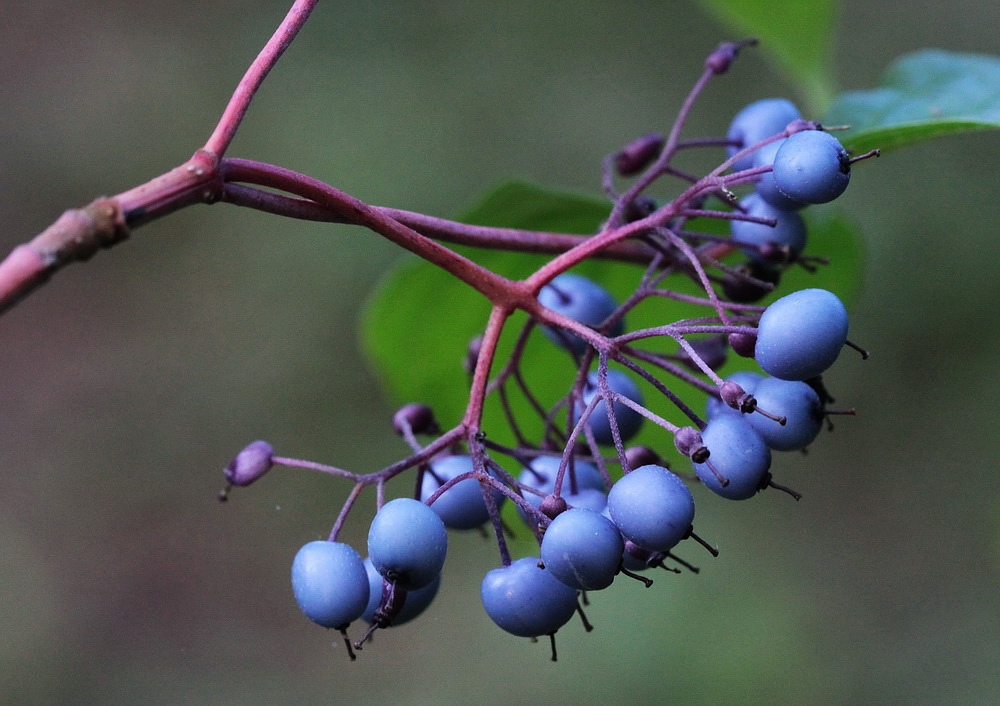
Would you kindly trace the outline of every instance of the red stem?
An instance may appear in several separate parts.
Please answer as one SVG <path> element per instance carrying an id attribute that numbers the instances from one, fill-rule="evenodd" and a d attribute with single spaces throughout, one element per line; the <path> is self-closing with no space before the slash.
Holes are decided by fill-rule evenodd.
<path id="1" fill-rule="evenodd" d="M 236 89 L 211 136 L 204 146 L 204 150 L 220 157 L 224 155 L 243 119 L 255 94 L 270 71 L 304 25 L 319 0 L 295 0 L 282 22 L 248 69 Z"/>

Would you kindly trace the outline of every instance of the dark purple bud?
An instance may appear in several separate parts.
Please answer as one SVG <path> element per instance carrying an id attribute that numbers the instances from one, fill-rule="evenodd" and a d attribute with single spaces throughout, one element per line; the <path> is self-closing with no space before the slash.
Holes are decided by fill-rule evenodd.
<path id="1" fill-rule="evenodd" d="M 728 335 L 728 342 L 733 351 L 741 357 L 752 358 L 755 352 L 756 336 L 756 330 L 748 328 L 745 332 L 735 332 Z"/>
<path id="2" fill-rule="evenodd" d="M 539 507 L 540 512 L 551 519 L 555 518 L 567 509 L 567 503 L 562 497 L 556 496 L 550 494 L 543 499 Z"/>
<path id="3" fill-rule="evenodd" d="M 230 463 L 225 470 L 225 476 L 229 484 L 233 486 L 247 486 L 269 471 L 273 464 L 273 448 L 268 442 L 258 440 L 245 447 Z"/>
<path id="4" fill-rule="evenodd" d="M 414 434 L 437 434 L 440 430 L 431 408 L 423 404 L 412 403 L 403 406 L 394 414 L 392 422 L 394 431 L 402 436 L 407 429 Z"/>
<path id="5" fill-rule="evenodd" d="M 637 138 L 625 146 L 614 158 L 616 170 L 622 176 L 631 176 L 646 168 L 659 154 L 664 144 L 664 138 L 662 134 L 654 133 Z"/>
<path id="6" fill-rule="evenodd" d="M 633 446 L 625 449 L 625 459 L 630 469 L 634 469 L 647 465 L 664 465 L 662 460 L 656 452 L 650 448 L 645 446 Z"/>
<path id="7" fill-rule="evenodd" d="M 706 59 L 705 66 L 715 74 L 718 75 L 725 73 L 730 67 L 732 63 L 737 57 L 739 52 L 743 47 L 757 45 L 757 39 L 748 39 L 737 43 L 731 42 L 726 42 L 719 45 Z"/>
<path id="8" fill-rule="evenodd" d="M 676 432 L 674 437 L 675 445 L 680 453 L 691 458 L 696 463 L 703 463 L 709 458 L 709 451 L 704 445 L 701 434 L 698 430 L 693 427 L 682 427 Z"/>

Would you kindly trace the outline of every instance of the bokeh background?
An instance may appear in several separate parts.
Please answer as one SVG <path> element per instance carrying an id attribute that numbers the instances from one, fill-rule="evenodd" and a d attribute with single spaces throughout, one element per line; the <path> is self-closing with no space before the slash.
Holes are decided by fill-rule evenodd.
<path id="1" fill-rule="evenodd" d="M 406 453 L 386 424 L 392 409 L 358 351 L 357 320 L 367 292 L 401 256 L 393 247 L 358 229 L 291 222 L 222 205 L 193 208 L 135 232 L 132 241 L 64 272 L 0 321 L 0 700 L 11 704 L 614 703 L 991 703 L 1000 687 L 1000 531 L 996 276 L 1000 134 L 975 134 L 909 148 L 858 169 L 851 189 L 838 203 L 863 226 L 868 251 L 864 291 L 852 307 L 852 337 L 874 351 L 865 364 L 848 354 L 828 376 L 840 403 L 860 409 L 802 458 L 782 459 L 782 479 L 806 495 L 799 505 L 773 491 L 742 503 L 699 502 L 698 529 L 724 550 L 716 561 L 688 550 L 702 574 L 661 577 L 650 591 L 628 583 L 594 599 L 589 636 L 573 624 L 559 634 L 560 663 L 548 662 L 548 648 L 499 632 L 479 608 L 478 581 L 498 561 L 493 544 L 473 535 L 454 539 L 439 600 L 419 622 L 384 634 L 351 665 L 336 639 L 302 618 L 288 588 L 288 567 L 298 545 L 327 533 L 348 488 L 316 474 L 279 471 L 220 506 L 221 469 L 247 441 L 266 437 L 282 452 L 367 472 Z M 305 171 L 371 202 L 444 215 L 454 214 L 500 178 L 514 175 L 594 193 L 600 158 L 637 134 L 666 128 L 707 51 L 729 34 L 691 2 L 324 2 L 266 84 L 231 152 Z M 182 162 L 205 140 L 239 75 L 285 12 L 284 0 L 125 2 L 39 0 L 0 6 L 0 249 L 6 251 L 45 227 L 65 208 L 129 188 Z M 874 2 L 844 1 L 834 56 L 841 88 L 872 87 L 892 57 L 925 46 L 996 53 L 1000 8 L 993 0 Z M 738 107 L 758 97 L 795 94 L 759 53 L 749 52 L 707 95 L 693 116 L 691 134 L 720 134 Z M 345 536 L 362 547 L 366 528 L 360 515 Z"/>

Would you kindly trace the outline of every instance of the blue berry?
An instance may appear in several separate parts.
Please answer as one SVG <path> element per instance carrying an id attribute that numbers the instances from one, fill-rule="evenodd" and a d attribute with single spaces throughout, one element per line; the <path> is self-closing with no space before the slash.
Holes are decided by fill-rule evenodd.
<path id="1" fill-rule="evenodd" d="M 640 429 L 644 418 L 641 414 L 624 404 L 616 401 L 611 407 L 617 421 L 622 441 L 630 440 Z M 598 444 L 613 445 L 613 438 L 607 412 L 606 401 L 602 399 L 597 404 L 587 422 Z M 610 389 L 641 405 L 643 401 L 642 393 L 634 381 L 625 373 L 615 370 L 608 370 L 607 381 Z M 596 371 L 588 374 L 581 402 L 581 413 L 598 393 L 598 375 Z M 579 418 L 574 414 L 574 420 Z"/>
<path id="2" fill-rule="evenodd" d="M 790 198 L 781 192 L 774 183 L 773 172 L 767 172 L 760 175 L 754 184 L 755 192 L 766 202 L 775 208 L 787 211 L 794 211 L 809 205 L 804 202 Z M 773 166 L 775 155 L 786 140 L 782 139 L 768 144 L 756 151 L 753 156 L 752 167 Z"/>
<path id="3" fill-rule="evenodd" d="M 593 328 L 597 327 L 616 311 L 618 304 L 608 291 L 588 278 L 572 273 L 564 273 L 556 277 L 539 291 L 538 300 L 543 306 Z M 549 338 L 579 356 L 586 350 L 588 344 L 582 339 L 562 329 L 545 327 L 544 331 Z M 612 337 L 620 335 L 624 329 L 623 319 L 618 319 L 609 333 Z"/>
<path id="4" fill-rule="evenodd" d="M 420 589 L 407 592 L 401 609 L 391 620 L 391 626 L 398 626 L 410 621 L 422 613 L 431 603 L 436 596 L 440 585 L 440 574 L 430 584 Z M 366 558 L 363 563 L 367 573 L 369 584 L 369 600 L 361 618 L 370 624 L 375 623 L 375 611 L 379 606 L 382 598 L 383 584 L 383 577 L 375 568 L 370 558 Z"/>
<path id="5" fill-rule="evenodd" d="M 829 291 L 818 289 L 803 289 L 776 300 L 764 311 L 758 324 L 755 357 L 761 368 L 771 376 L 787 380 L 805 380 L 819 375 L 833 364 L 847 339 L 848 319 L 846 309 L 838 297 Z"/>
<path id="6" fill-rule="evenodd" d="M 548 571 L 539 567 L 539 557 L 528 557 L 514 561 L 508 566 L 492 570 L 486 574 L 481 586 L 481 600 L 488 615 L 500 628 L 514 635 L 533 638 L 554 633 L 572 618 L 577 606 L 577 591 L 557 579 Z"/>
<path id="7" fill-rule="evenodd" d="M 694 469 L 704 485 L 717 494 L 728 499 L 739 500 L 751 497 L 766 484 L 771 460 L 771 452 L 761 437 L 742 416 L 721 415 L 711 419 L 700 435 L 710 455 L 705 463 L 694 463 Z"/>
<path id="8" fill-rule="evenodd" d="M 608 496 L 608 514 L 625 538 L 646 549 L 653 551 L 666 552 L 684 538 L 691 529 L 695 510 L 693 497 L 684 482 L 669 470 L 657 465 L 647 465 L 633 470 L 614 483 Z"/>
<path id="9" fill-rule="evenodd" d="M 545 530 L 540 551 L 545 568 L 555 577 L 572 588 L 583 590 L 598 590 L 606 588 L 612 583 L 621 561 L 624 548 L 624 541 L 617 527 L 597 511 L 578 508 L 567 510 L 556 517 Z"/>
<path id="10" fill-rule="evenodd" d="M 726 138 L 739 144 L 727 147 L 728 156 L 732 156 L 745 147 L 749 147 L 767 138 L 784 131 L 787 125 L 794 120 L 801 118 L 800 112 L 793 103 L 785 99 L 773 98 L 759 100 L 749 104 L 736 114 L 731 123 Z M 752 167 L 753 154 L 744 157 L 733 164 L 732 171 L 740 171 Z"/>
<path id="11" fill-rule="evenodd" d="M 324 627 L 340 629 L 362 616 L 369 600 L 369 582 L 362 559 L 353 548 L 343 543 L 324 541 L 313 541 L 306 544 L 297 552 L 292 565 L 291 578 L 294 595 L 303 613 L 311 620 Z"/>
<path id="12" fill-rule="evenodd" d="M 786 140 L 774 157 L 773 177 L 775 186 L 784 194 L 791 199 L 811 204 L 825 203 L 834 200 L 847 188 L 850 178 L 850 158 L 838 140 L 829 133 L 815 130 L 809 130 L 793 134 Z"/>
<path id="13" fill-rule="evenodd" d="M 759 383 L 753 393 L 759 407 L 773 416 L 784 417 L 787 422 L 783 425 L 761 414 L 749 414 L 746 419 L 771 449 L 786 451 L 803 449 L 814 440 L 822 427 L 823 415 L 823 405 L 816 391 L 805 382 L 766 378 Z"/>
<path id="14" fill-rule="evenodd" d="M 432 583 L 441 572 L 445 559 L 447 547 L 447 531 L 441 518 L 426 504 L 411 498 L 397 498 L 384 504 L 373 520 L 368 535 L 368 549 L 371 560 L 378 572 L 388 580 L 409 591 L 419 589 Z"/>
<path id="15" fill-rule="evenodd" d="M 607 502 L 607 493 L 601 489 L 594 489 L 586 488 L 574 493 L 565 495 L 564 498 L 570 508 L 577 508 L 590 510 L 596 512 L 601 512 L 606 508 Z"/>
<path id="16" fill-rule="evenodd" d="M 773 245 L 786 251 L 791 260 L 797 257 L 807 245 L 807 231 L 805 221 L 799 214 L 793 211 L 785 211 L 774 207 L 756 194 L 751 194 L 740 201 L 747 215 L 758 218 L 771 219 L 776 221 L 775 227 L 751 221 L 732 220 L 730 226 L 732 237 L 750 259 L 763 264 L 771 263 L 775 259 L 766 257 L 761 251 L 760 246 Z"/>
<path id="17" fill-rule="evenodd" d="M 489 513 L 484 499 L 481 485 L 476 479 L 470 478 L 461 481 L 447 490 L 430 505 L 431 509 L 440 516 L 446 527 L 454 529 L 472 529 L 480 526 L 489 519 Z M 430 465 L 430 469 L 434 473 L 424 472 L 421 484 L 421 498 L 424 502 L 446 482 L 454 477 L 473 470 L 472 457 L 465 455 L 453 455 L 435 459 Z M 491 489 L 498 506 L 502 501 L 505 495 L 498 490 Z"/>

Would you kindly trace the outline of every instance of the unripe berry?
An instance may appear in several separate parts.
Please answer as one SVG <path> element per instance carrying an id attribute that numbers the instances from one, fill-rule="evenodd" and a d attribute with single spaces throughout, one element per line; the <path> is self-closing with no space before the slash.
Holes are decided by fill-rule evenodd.
<path id="1" fill-rule="evenodd" d="M 273 464 L 273 448 L 268 442 L 258 440 L 248 445 L 229 463 L 224 472 L 228 483 L 234 486 L 247 486 L 269 471 Z"/>

